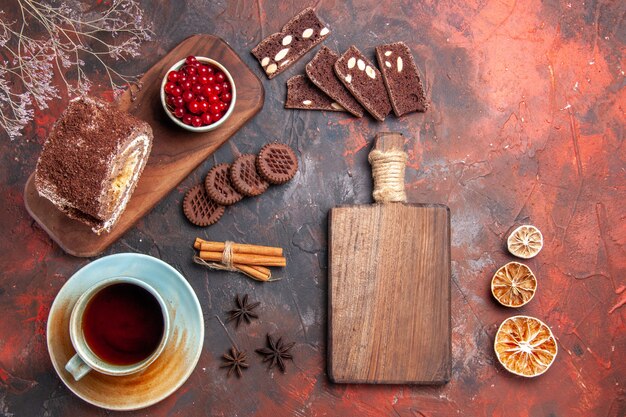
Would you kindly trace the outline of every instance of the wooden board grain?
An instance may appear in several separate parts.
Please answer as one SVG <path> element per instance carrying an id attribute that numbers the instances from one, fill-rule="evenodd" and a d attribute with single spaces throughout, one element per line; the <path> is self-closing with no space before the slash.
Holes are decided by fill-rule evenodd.
<path id="1" fill-rule="evenodd" d="M 367 206 L 338 207 L 331 210 L 329 228 L 329 372 L 331 381 L 341 383 L 389 383 L 442 384 L 450 379 L 451 338 L 450 309 L 450 219 L 448 207 L 441 205 L 390 203 Z"/>
<path id="2" fill-rule="evenodd" d="M 449 381 L 451 354 L 450 294 L 451 261 L 450 256 L 450 213 L 447 206 L 434 204 L 405 204 L 404 183 L 404 135 L 392 132 L 379 132 L 369 158 L 374 176 L 374 198 L 379 205 L 339 207 L 331 210 L 329 223 L 329 375 L 334 382 L 347 383 L 389 383 L 440 384 Z"/>
<path id="3" fill-rule="evenodd" d="M 67 217 L 46 199 L 39 196 L 34 185 L 34 173 L 25 185 L 24 197 L 27 210 L 38 223 L 65 252 L 75 256 L 88 257 L 98 255 L 121 236 L 201 163 L 251 119 L 263 107 L 264 91 L 262 84 L 231 47 L 220 38 L 210 35 L 195 35 L 186 39 L 146 72 L 140 80 L 142 87 L 132 98 L 128 90 L 119 100 L 118 107 L 149 123 L 154 133 L 154 142 L 149 160 L 125 211 L 111 232 L 96 236 L 88 226 Z M 160 101 L 159 90 L 163 76 L 171 66 L 188 55 L 195 55 L 213 58 L 224 65 L 232 75 L 237 91 L 235 108 L 229 119 L 215 131 L 203 133 L 187 132 L 173 123 L 164 112 Z"/>

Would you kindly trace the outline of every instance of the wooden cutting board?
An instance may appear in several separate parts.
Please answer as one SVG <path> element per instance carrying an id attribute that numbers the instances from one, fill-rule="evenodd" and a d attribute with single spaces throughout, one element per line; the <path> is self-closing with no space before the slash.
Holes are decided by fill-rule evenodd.
<path id="1" fill-rule="evenodd" d="M 451 364 L 450 281 L 451 276 L 450 251 L 450 213 L 447 206 L 436 204 L 410 204 L 398 202 L 371 205 L 338 207 L 331 210 L 329 222 L 329 330 L 328 369 L 331 380 L 336 383 L 415 384 L 445 384 L 450 378 Z M 384 133 L 378 135 L 375 148 L 384 151 L 403 150 L 404 140 L 401 134 Z M 400 180 L 402 190 L 404 183 L 404 168 Z"/>
<path id="2" fill-rule="evenodd" d="M 137 186 L 124 212 L 111 232 L 97 236 L 84 224 L 67 217 L 46 199 L 39 196 L 34 186 L 34 173 L 27 181 L 24 193 L 25 204 L 28 211 L 37 222 L 64 251 L 74 256 L 87 257 L 96 256 L 120 237 L 200 164 L 244 125 L 263 107 L 264 90 L 261 82 L 228 44 L 218 37 L 210 35 L 193 35 L 182 42 L 146 72 L 140 80 L 142 87 L 132 98 L 129 90 L 119 98 L 118 107 L 149 123 L 153 130 L 154 140 L 150 157 Z M 213 58 L 224 65 L 232 75 L 237 91 L 235 108 L 229 119 L 215 131 L 203 133 L 194 133 L 186 131 L 174 124 L 165 114 L 160 101 L 159 90 L 163 76 L 171 66 L 188 55 L 195 55 Z"/>

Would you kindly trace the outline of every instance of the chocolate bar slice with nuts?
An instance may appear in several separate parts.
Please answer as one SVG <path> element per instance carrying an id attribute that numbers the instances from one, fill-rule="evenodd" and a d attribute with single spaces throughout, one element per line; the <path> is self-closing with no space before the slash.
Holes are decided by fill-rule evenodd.
<path id="1" fill-rule="evenodd" d="M 362 117 L 364 112 L 363 108 L 354 98 L 351 94 L 338 79 L 334 71 L 334 65 L 339 57 L 336 53 L 325 46 L 322 46 L 315 56 L 306 66 L 306 73 L 308 77 L 316 86 L 349 112 L 358 117 Z"/>
<path id="2" fill-rule="evenodd" d="M 304 75 L 296 75 L 288 80 L 287 85 L 287 99 L 284 108 L 297 109 L 317 110 L 340 111 L 346 111 L 343 107 L 334 101 L 320 90 Z"/>
<path id="3" fill-rule="evenodd" d="M 252 54 L 257 58 L 269 79 L 273 78 L 282 72 L 294 63 L 314 47 L 328 37 L 330 31 L 326 25 L 321 21 L 312 8 L 306 8 L 291 20 L 283 27 L 281 32 L 275 33 L 269 36 L 262 41 L 252 50 Z"/>
<path id="4" fill-rule="evenodd" d="M 335 72 L 338 78 L 351 93 L 358 102 L 374 117 L 380 121 L 384 121 L 385 117 L 391 112 L 391 106 L 383 80 L 380 71 L 353 45 L 335 62 L 334 67 Z"/>
<path id="5" fill-rule="evenodd" d="M 407 113 L 414 112 L 423 112 L 427 110 L 428 104 L 424 93 L 424 89 L 419 75 L 419 71 L 409 47 L 403 42 L 395 42 L 397 43 L 386 44 L 376 47 L 376 55 L 395 115 L 399 117 Z"/>

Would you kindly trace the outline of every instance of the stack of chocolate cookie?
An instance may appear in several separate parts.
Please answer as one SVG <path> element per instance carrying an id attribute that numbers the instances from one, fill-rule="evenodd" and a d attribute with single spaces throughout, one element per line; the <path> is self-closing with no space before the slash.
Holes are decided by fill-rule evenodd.
<path id="1" fill-rule="evenodd" d="M 278 185 L 286 183 L 294 177 L 298 168 L 298 161 L 294 151 L 287 145 L 275 142 L 264 145 L 258 155 L 246 154 L 241 155 L 231 164 L 222 163 L 215 166 L 209 171 L 203 183 L 193 187 L 186 193 L 183 203 L 183 212 L 190 222 L 198 226 L 208 226 L 217 222 L 223 214 L 226 206 L 232 205 L 246 197 L 258 196 L 267 190 L 270 185 Z"/>

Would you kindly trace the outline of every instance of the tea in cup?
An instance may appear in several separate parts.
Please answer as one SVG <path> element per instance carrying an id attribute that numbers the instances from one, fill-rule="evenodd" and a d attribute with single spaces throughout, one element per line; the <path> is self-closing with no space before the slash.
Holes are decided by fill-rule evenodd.
<path id="1" fill-rule="evenodd" d="M 130 277 L 117 277 L 104 280 L 89 289 L 79 298 L 72 311 L 70 319 L 70 337 L 76 353 L 64 367 L 77 381 L 93 370 L 109 375 L 129 375 L 143 370 L 156 360 L 163 350 L 168 340 L 170 328 L 170 318 L 166 304 L 157 291 L 143 281 Z"/>

